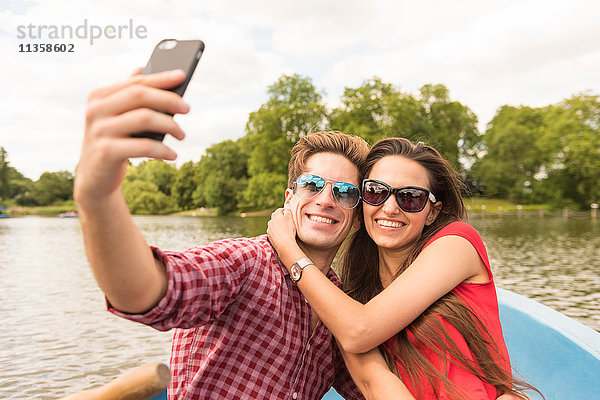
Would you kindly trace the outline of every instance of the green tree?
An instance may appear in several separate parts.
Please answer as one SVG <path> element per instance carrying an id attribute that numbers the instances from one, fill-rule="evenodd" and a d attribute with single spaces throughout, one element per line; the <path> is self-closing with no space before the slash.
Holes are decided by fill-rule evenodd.
<path id="1" fill-rule="evenodd" d="M 548 182 L 553 184 L 552 191 L 560 193 L 561 199 L 570 201 L 582 209 L 589 209 L 591 203 L 598 203 L 600 199 L 600 107 L 599 96 L 584 94 L 579 94 L 548 108 L 546 115 L 546 123 L 547 127 L 542 144 L 545 150 L 552 155 L 546 168 L 548 177 Z"/>
<path id="2" fill-rule="evenodd" d="M 9 168 L 10 168 L 9 164 L 6 150 L 2 147 L 0 147 L 0 200 L 10 198 L 11 191 L 9 177 Z"/>
<path id="3" fill-rule="evenodd" d="M 123 194 L 130 211 L 133 214 L 145 214 L 150 215 L 171 213 L 176 210 L 176 204 L 174 200 L 160 191 L 154 183 L 138 179 L 134 180 L 124 180 L 122 186 Z"/>
<path id="4" fill-rule="evenodd" d="M 195 207 L 208 207 L 207 201 L 205 197 L 203 188 L 205 180 L 209 175 L 210 171 L 207 165 L 209 161 L 205 154 L 199 161 L 196 165 L 194 177 L 195 181 L 197 184 L 195 188 L 192 193 L 192 202 Z"/>
<path id="5" fill-rule="evenodd" d="M 470 174 L 484 188 L 487 195 L 509 198 L 514 201 L 526 203 L 537 202 L 551 203 L 562 206 L 573 206 L 587 210 L 592 202 L 598 202 L 600 195 L 600 187 L 598 177 L 600 173 L 600 104 L 597 96 L 581 94 L 556 104 L 540 108 L 502 106 L 488 126 L 483 141 L 487 153 L 472 165 Z"/>
<path id="6" fill-rule="evenodd" d="M 534 202 L 533 189 L 536 179 L 540 179 L 543 174 L 544 167 L 550 156 L 543 145 L 544 121 L 544 109 L 536 109 L 523 106 L 519 107 L 503 106 L 498 111 L 488 126 L 483 138 L 486 154 L 474 163 L 471 169 L 471 174 L 483 189 L 486 195 L 507 198 L 519 202 Z"/>
<path id="7" fill-rule="evenodd" d="M 472 162 L 481 138 L 477 129 L 477 117 L 469 108 L 456 101 L 450 101 L 448 89 L 443 85 L 423 85 L 417 98 L 409 93 L 405 94 L 390 84 L 382 82 L 380 78 L 376 77 L 366 81 L 358 89 L 346 88 L 341 99 L 342 105 L 331 112 L 329 118 L 329 126 L 333 129 L 360 136 L 372 144 L 383 137 L 400 136 L 416 141 L 423 141 L 437 148 L 457 169 L 461 168 L 460 160 Z"/>
<path id="8" fill-rule="evenodd" d="M 402 110 L 397 105 L 401 100 L 401 93 L 390 84 L 382 82 L 380 78 L 375 77 L 366 81 L 359 88 L 346 88 L 341 98 L 341 106 L 332 110 L 329 116 L 329 125 L 332 129 L 359 136 L 371 144 L 383 137 L 390 136 L 395 136 L 393 130 L 395 114 Z"/>
<path id="9" fill-rule="evenodd" d="M 287 176 L 279 173 L 264 172 L 256 175 L 249 180 L 247 189 L 243 197 L 240 202 L 242 209 L 250 209 L 271 208 L 282 207 L 285 197 L 284 193 L 287 186 Z"/>
<path id="10" fill-rule="evenodd" d="M 276 83 L 268 88 L 268 100 L 257 111 L 250 113 L 246 128 L 246 135 L 243 141 L 243 146 L 249 156 L 247 165 L 249 177 L 247 189 L 243 196 L 243 204 L 254 204 L 256 208 L 271 207 L 270 203 L 266 203 L 258 199 L 267 199 L 262 192 L 257 191 L 262 185 L 260 181 L 265 177 L 261 174 L 268 173 L 281 176 L 271 181 L 282 182 L 287 175 L 287 168 L 291 149 L 298 139 L 315 128 L 320 129 L 325 121 L 326 109 L 322 102 L 322 95 L 318 93 L 310 78 L 302 77 L 298 75 L 282 76 Z M 285 185 L 273 189 L 283 193 Z"/>
<path id="11" fill-rule="evenodd" d="M 33 199 L 31 199 L 30 194 L 33 190 L 34 182 L 30 179 L 25 177 L 15 169 L 11 167 L 9 172 L 10 176 L 10 198 L 14 199 L 18 205 L 35 205 Z"/>
<path id="12" fill-rule="evenodd" d="M 209 175 L 204 182 L 204 189 L 202 194 L 208 206 L 216 209 L 218 215 L 225 215 L 236 210 L 237 206 L 237 201 L 236 190 L 240 189 L 240 182 L 232 177 L 225 174 L 219 171 L 216 171 Z"/>
<path id="13" fill-rule="evenodd" d="M 247 155 L 240 141 L 225 140 L 210 147 L 200 161 L 200 169 L 198 175 L 198 186 L 191 197 L 199 202 L 204 201 L 206 206 L 216 208 L 219 215 L 227 214 L 237 209 L 241 194 L 245 191 L 248 177 L 247 166 Z"/>
<path id="14" fill-rule="evenodd" d="M 457 101 L 450 101 L 449 90 L 442 84 L 433 85 L 429 84 L 423 86 L 420 90 L 420 99 L 421 109 L 423 113 L 420 125 L 428 143 L 432 145 L 450 161 L 456 169 L 461 169 L 460 159 L 472 161 L 480 144 L 481 139 L 477 127 L 478 120 L 475 114 L 466 106 Z"/>
<path id="15" fill-rule="evenodd" d="M 199 165 L 191 161 L 188 161 L 181 166 L 178 170 L 171 188 L 171 195 L 176 202 L 179 208 L 183 210 L 187 210 L 192 209 L 197 206 L 192 195 L 199 185 L 200 177 Z"/>
<path id="16" fill-rule="evenodd" d="M 149 172 L 154 169 L 160 171 L 163 167 L 153 165 L 149 167 L 141 163 L 138 167 L 128 164 L 126 173 L 121 186 L 123 194 L 129 209 L 132 214 L 143 214 L 150 215 L 170 213 L 176 211 L 177 207 L 175 200 L 161 191 L 156 183 L 150 181 L 155 175 Z M 143 167 L 147 168 L 144 178 L 141 172 Z"/>
<path id="17" fill-rule="evenodd" d="M 48 205 L 67 200 L 72 199 L 73 186 L 74 180 L 73 174 L 67 171 L 60 171 L 56 172 L 44 172 L 36 182 L 34 182 L 31 192 L 25 197 L 32 201 L 33 204 L 43 206 Z"/>
<path id="18" fill-rule="evenodd" d="M 124 182 L 132 182 L 136 180 L 141 180 L 139 172 L 138 167 L 134 166 L 129 162 L 126 169 L 126 173 L 124 178 Z"/>
<path id="19" fill-rule="evenodd" d="M 171 189 L 177 173 L 177 168 L 172 164 L 159 160 L 150 160 L 141 162 L 138 166 L 139 179 L 155 184 L 161 192 L 168 196 L 171 195 Z"/>
<path id="20" fill-rule="evenodd" d="M 7 152 L 3 147 L 0 147 L 0 200 L 16 200 L 17 204 L 22 205 L 28 204 L 35 205 L 35 202 L 30 198 L 30 193 L 33 189 L 33 181 L 23 175 L 13 167 L 10 165 Z"/>

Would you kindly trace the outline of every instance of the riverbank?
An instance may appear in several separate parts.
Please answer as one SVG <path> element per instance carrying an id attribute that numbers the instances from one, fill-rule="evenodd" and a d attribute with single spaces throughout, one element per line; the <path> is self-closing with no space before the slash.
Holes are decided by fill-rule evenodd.
<path id="1" fill-rule="evenodd" d="M 13 216 L 28 216 L 32 215 L 41 216 L 56 216 L 60 214 L 72 211 L 76 211 L 76 207 L 74 201 L 70 200 L 58 205 L 46 206 L 8 206 L 4 213 Z"/>
<path id="2" fill-rule="evenodd" d="M 547 204 L 539 204 L 519 205 L 503 199 L 486 198 L 478 197 L 473 197 L 471 198 L 464 198 L 463 201 L 469 211 L 486 211 L 495 213 L 499 211 L 512 212 L 519 210 L 526 211 L 537 211 L 541 210 L 552 211 L 557 209 Z"/>
<path id="3" fill-rule="evenodd" d="M 216 209 L 208 209 L 200 208 L 202 209 L 188 210 L 174 213 L 169 215 L 180 216 L 190 216 L 195 217 L 202 216 L 206 216 L 217 217 Z M 254 211 L 233 213 L 229 216 L 250 217 L 266 217 L 270 216 L 275 209 L 266 209 L 262 210 Z"/>
<path id="4" fill-rule="evenodd" d="M 561 211 L 547 204 L 541 204 L 519 205 L 503 199 L 473 197 L 464 199 L 465 205 L 470 212 L 476 212 L 497 213 L 501 212 L 508 213 L 520 211 L 529 212 L 544 210 L 545 211 Z M 77 211 L 74 202 L 71 200 L 58 205 L 46 206 L 7 206 L 6 214 L 14 216 L 25 216 L 29 215 L 52 216 L 71 211 Z M 204 208 L 197 208 L 199 209 L 186 210 L 173 213 L 168 215 L 180 216 L 203 217 L 217 217 L 216 209 Z M 231 216 L 250 217 L 266 217 L 270 216 L 274 209 L 265 209 L 252 211 L 231 213 Z"/>

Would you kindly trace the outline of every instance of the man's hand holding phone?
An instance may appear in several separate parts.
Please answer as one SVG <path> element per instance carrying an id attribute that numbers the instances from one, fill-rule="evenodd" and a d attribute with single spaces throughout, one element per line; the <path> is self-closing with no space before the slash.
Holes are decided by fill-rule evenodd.
<path id="1" fill-rule="evenodd" d="M 98 200 L 118 190 L 125 174 L 128 158 L 145 157 L 167 160 L 175 160 L 176 153 L 160 141 L 143 138 L 132 138 L 133 134 L 143 132 L 166 132 L 178 140 L 184 139 L 185 134 L 171 115 L 188 113 L 189 107 L 178 94 L 168 90 L 181 84 L 187 78 L 182 70 L 174 70 L 149 75 L 135 74 L 126 81 L 92 91 L 88 99 L 86 114 L 85 134 L 81 156 L 76 175 L 75 194 L 79 201 Z"/>
<path id="2" fill-rule="evenodd" d="M 128 158 L 145 157 L 167 160 L 175 160 L 176 152 L 161 143 L 166 132 L 180 141 L 186 135 L 172 117 L 178 113 L 187 113 L 190 107 L 181 99 L 204 50 L 204 43 L 199 40 L 183 40 L 165 39 L 157 44 L 145 68 L 139 70 L 125 82 L 93 90 L 88 99 L 84 141 L 80 160 L 77 170 L 74 195 L 77 201 L 98 201 L 117 191 L 125 174 Z"/>

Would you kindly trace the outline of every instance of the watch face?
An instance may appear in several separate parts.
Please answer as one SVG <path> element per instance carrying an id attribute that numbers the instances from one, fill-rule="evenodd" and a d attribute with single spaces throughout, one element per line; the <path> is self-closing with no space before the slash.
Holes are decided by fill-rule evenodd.
<path id="1" fill-rule="evenodd" d="M 294 264 L 291 268 L 290 273 L 290 275 L 293 281 L 296 282 L 300 279 L 302 271 L 298 264 Z"/>

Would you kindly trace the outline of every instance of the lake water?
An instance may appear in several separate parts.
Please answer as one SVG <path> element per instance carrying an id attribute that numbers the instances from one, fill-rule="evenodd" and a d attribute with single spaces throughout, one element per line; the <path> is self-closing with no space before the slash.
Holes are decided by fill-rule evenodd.
<path id="1" fill-rule="evenodd" d="M 102 294 L 96 286 L 85 257 L 78 219 L 24 217 L 0 220 L 0 313 L 5 321 L 0 338 L 0 398 L 53 399 L 109 380 L 125 371 L 147 363 L 168 360 L 171 334 L 158 332 L 146 327 L 122 320 L 106 312 Z M 479 230 L 487 245 L 497 285 L 532 298 L 568 315 L 600 332 L 600 238 L 597 224 L 588 219 L 530 218 L 523 219 L 473 216 L 469 222 Z M 265 233 L 267 218 L 135 217 L 135 221 L 149 242 L 165 249 L 179 250 L 226 237 L 251 236 Z"/>

